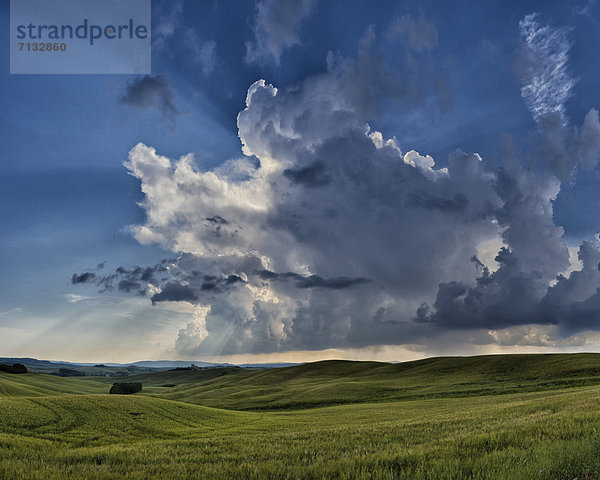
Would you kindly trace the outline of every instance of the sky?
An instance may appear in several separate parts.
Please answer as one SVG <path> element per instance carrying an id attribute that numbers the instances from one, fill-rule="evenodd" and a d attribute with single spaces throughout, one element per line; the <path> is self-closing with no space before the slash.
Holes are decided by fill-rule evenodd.
<path id="1" fill-rule="evenodd" d="M 0 126 L 3 158 L 0 179 L 0 355 L 86 362 L 126 362 L 165 359 L 241 362 L 309 361 L 330 358 L 400 361 L 438 355 L 468 355 L 488 353 L 598 351 L 600 347 L 600 124 L 597 110 L 600 106 L 600 6 L 596 0 L 499 2 L 482 7 L 481 2 L 302 0 L 217 1 L 157 0 L 152 2 L 152 75 L 10 75 L 8 35 L 1 37 Z M 0 17 L 6 32 L 10 23 L 9 1 L 0 2 Z"/>

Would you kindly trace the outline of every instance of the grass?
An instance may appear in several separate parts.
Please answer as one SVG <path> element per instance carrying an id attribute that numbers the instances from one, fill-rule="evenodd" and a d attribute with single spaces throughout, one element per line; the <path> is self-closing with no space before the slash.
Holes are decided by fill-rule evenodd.
<path id="1" fill-rule="evenodd" d="M 596 473 L 586 477 L 588 471 L 600 472 L 600 385 L 594 385 L 600 366 L 599 355 L 551 356 L 474 357 L 465 359 L 434 359 L 395 365 L 366 362 L 324 362 L 268 371 L 241 370 L 219 375 L 190 372 L 160 372 L 145 380 L 145 395 L 124 396 L 97 394 L 108 384 L 88 379 L 68 379 L 36 374 L 0 376 L 0 479 L 208 478 L 471 479 L 549 479 L 600 478 Z M 375 398 L 387 378 L 389 390 L 419 391 L 420 397 Z M 223 402 L 239 407 L 235 410 L 201 406 L 202 394 L 212 402 L 222 394 Z M 497 394 L 520 384 L 538 391 Z M 316 397 L 333 406 L 310 406 Z M 166 380 L 171 383 L 186 382 L 172 388 L 159 386 Z M 256 394 L 253 411 L 242 400 L 251 399 Z M 68 387 L 77 389 L 76 394 L 66 394 Z M 483 395 L 474 392 L 481 388 L 489 390 Z M 169 397 L 178 395 L 184 402 Z"/>
<path id="2" fill-rule="evenodd" d="M 73 394 L 106 393 L 106 387 L 103 383 L 95 382 L 85 382 L 72 378 L 65 378 L 48 375 L 34 373 L 30 373 L 17 375 L 0 372 L 0 398 L 5 397 L 35 397 L 52 395 Z"/>
<path id="3" fill-rule="evenodd" d="M 270 370 L 219 369 L 195 372 L 165 372 L 131 376 L 128 381 L 139 381 L 146 385 L 176 384 L 177 387 L 146 389 L 146 393 L 151 393 L 164 398 L 220 408 L 247 410 L 299 409 L 350 403 L 402 401 L 432 398 L 466 397 L 542 391 L 583 386 L 600 385 L 600 354 L 555 354 L 551 355 L 496 355 L 472 357 L 455 357 L 435 358 L 396 364 L 370 362 L 328 361 Z"/>

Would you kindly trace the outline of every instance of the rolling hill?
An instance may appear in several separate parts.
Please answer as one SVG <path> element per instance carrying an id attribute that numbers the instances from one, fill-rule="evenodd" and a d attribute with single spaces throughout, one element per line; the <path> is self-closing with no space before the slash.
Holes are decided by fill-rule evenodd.
<path id="1" fill-rule="evenodd" d="M 271 370 L 233 368 L 146 373 L 128 378 L 145 384 L 140 395 L 106 395 L 112 379 L 100 377 L 63 378 L 37 373 L 0 375 L 0 479 L 72 479 L 226 478 L 443 479 L 594 479 L 600 463 L 600 354 L 526 355 L 428 359 L 400 364 L 329 361 Z"/>
<path id="2" fill-rule="evenodd" d="M 351 403 L 490 395 L 549 390 L 600 384 L 600 354 L 577 354 L 517 355 L 497 355 L 470 357 L 442 357 L 394 364 L 374 362 L 326 361 L 268 370 L 253 370 L 234 368 L 193 371 L 171 371 L 130 376 L 130 381 L 138 381 L 147 386 L 157 387 L 144 391 L 163 398 L 214 407 L 241 410 L 293 409 Z"/>

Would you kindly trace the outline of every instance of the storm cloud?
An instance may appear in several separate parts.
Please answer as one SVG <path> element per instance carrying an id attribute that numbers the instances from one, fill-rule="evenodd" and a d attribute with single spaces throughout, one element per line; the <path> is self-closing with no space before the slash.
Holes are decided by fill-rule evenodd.
<path id="1" fill-rule="evenodd" d="M 583 267 L 567 276 L 570 264 L 563 228 L 554 222 L 553 205 L 563 183 L 577 168 L 593 168 L 600 152 L 600 127 L 597 110 L 590 110 L 581 127 L 566 125 L 563 108 L 569 77 L 560 85 L 546 85 L 543 92 L 525 88 L 523 96 L 539 127 L 532 135 L 536 143 L 528 158 L 512 158 L 499 168 L 477 154 L 454 150 L 440 167 L 432 157 L 403 146 L 370 126 L 364 119 L 372 109 L 373 87 L 382 66 L 366 62 L 360 51 L 355 61 L 329 55 L 327 71 L 283 89 L 259 79 L 248 88 L 245 107 L 236 118 L 243 154 L 209 170 L 199 168 L 192 154 L 174 160 L 139 142 L 130 152 L 125 167 L 141 184 L 147 221 L 131 228 L 140 244 L 157 244 L 178 256 L 151 267 L 122 268 L 107 276 L 75 274 L 72 281 L 146 295 L 154 302 L 185 302 L 199 307 L 197 314 L 179 333 L 175 347 L 186 354 L 249 353 L 428 342 L 449 332 L 471 331 L 478 342 L 531 341 L 531 325 L 550 328 L 559 339 L 591 329 L 600 330 L 600 253 L 596 242 L 582 242 L 578 254 Z M 405 38 L 412 52 L 426 52 L 437 47 L 437 30 L 425 19 L 404 18 L 395 23 L 396 34 Z M 520 27 L 532 49 L 545 34 L 567 53 L 564 34 L 541 28 L 534 17 L 526 17 Z M 296 36 L 267 53 L 278 62 L 283 47 L 298 41 Z M 373 31 L 367 31 L 358 50 L 368 51 Z M 530 72 L 532 78 L 546 78 L 543 70 Z M 494 255 L 489 259 L 489 245 L 495 245 Z M 539 46 L 538 55 L 548 53 Z"/>
<path id="2" fill-rule="evenodd" d="M 299 288 L 316 288 L 339 289 L 345 289 L 357 285 L 368 283 L 370 280 L 363 278 L 349 278 L 345 277 L 331 278 L 323 278 L 317 275 L 304 276 L 293 272 L 279 273 L 272 272 L 268 270 L 263 270 L 257 273 L 262 278 L 268 280 L 291 281 Z"/>

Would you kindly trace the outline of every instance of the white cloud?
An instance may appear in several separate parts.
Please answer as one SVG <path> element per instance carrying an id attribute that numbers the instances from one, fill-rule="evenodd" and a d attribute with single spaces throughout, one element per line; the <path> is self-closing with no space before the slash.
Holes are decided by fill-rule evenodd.
<path id="1" fill-rule="evenodd" d="M 541 25 L 538 20 L 539 16 L 536 12 L 525 16 L 519 23 L 520 33 L 525 43 L 525 52 L 527 63 L 521 91 L 521 95 L 536 121 L 547 114 L 558 114 L 563 123 L 567 123 L 565 103 L 569 98 L 576 81 L 570 74 L 568 70 L 569 51 L 572 46 L 568 36 L 569 32 L 567 28 L 553 28 Z"/>
<path id="2" fill-rule="evenodd" d="M 558 278 L 571 264 L 562 228 L 554 223 L 553 205 L 563 181 L 578 166 L 594 166 L 600 149 L 600 127 L 597 112 L 590 110 L 582 128 L 566 127 L 555 117 L 541 121 L 537 140 L 546 152 L 538 169 L 523 167 L 518 160 L 498 170 L 476 154 L 454 151 L 443 169 L 432 156 L 409 149 L 369 127 L 364 118 L 372 110 L 383 66 L 368 59 L 375 31 L 371 28 L 364 34 L 356 61 L 329 54 L 327 71 L 286 88 L 277 88 L 261 79 L 250 86 L 237 122 L 243 154 L 207 171 L 199 168 L 191 154 L 173 160 L 140 143 L 131 150 L 126 167 L 141 183 L 146 222 L 131 229 L 142 244 L 157 243 L 178 255 L 151 268 L 146 282 L 140 275 L 147 270 L 141 267 L 125 272 L 123 278 L 139 292 L 151 285 L 151 299 L 157 306 L 169 301 L 199 309 L 195 318 L 177 327 L 175 348 L 185 356 L 251 354 L 336 348 L 343 350 L 393 344 L 444 347 L 449 335 L 486 349 L 510 341 L 531 347 L 538 336 L 522 326 L 554 324 L 552 346 L 559 346 L 560 340 L 590 328 L 600 310 L 599 278 L 593 245 L 582 245 L 582 271 Z"/>
<path id="3" fill-rule="evenodd" d="M 175 33 L 176 29 L 179 27 L 183 10 L 183 2 L 180 0 L 173 0 L 160 4 L 163 6 L 168 5 L 166 11 L 159 10 L 156 16 L 158 17 L 158 22 L 152 27 L 152 48 L 159 51 L 165 50 L 168 43 Z"/>
<path id="4" fill-rule="evenodd" d="M 63 297 L 70 303 L 77 303 L 91 298 L 91 297 L 79 295 L 70 293 L 71 294 L 64 294 Z"/>
<path id="5" fill-rule="evenodd" d="M 264 64 L 270 62 L 279 65 L 282 54 L 287 49 L 301 44 L 299 31 L 303 21 L 308 17 L 312 10 L 315 2 L 314 0 L 260 0 L 257 4 L 257 12 L 253 22 L 254 40 L 246 42 L 246 54 L 245 59 L 247 63 L 255 63 Z"/>
<path id="6" fill-rule="evenodd" d="M 127 167 L 142 183 L 148 221 L 134 230 L 140 241 L 156 240 L 168 249 L 189 254 L 178 261 L 180 288 L 173 295 L 195 295 L 199 304 L 211 305 L 205 319 L 207 338 L 200 340 L 195 322 L 180 331 L 178 344 L 190 354 L 188 338 L 195 338 L 197 351 L 211 354 L 374 344 L 394 337 L 398 342 L 405 335 L 398 326 L 408 321 L 422 302 L 432 300 L 442 279 L 473 281 L 478 271 L 470 260 L 480 243 L 499 235 L 499 227 L 491 222 L 494 206 L 500 207 L 498 195 L 489 187 L 494 178 L 477 155 L 453 154 L 448 168 L 438 169 L 432 157 L 413 151 L 404 154 L 395 141 L 369 129 L 354 106 L 357 90 L 343 88 L 348 80 L 343 72 L 334 72 L 310 78 L 293 90 L 280 90 L 260 80 L 249 88 L 246 108 L 238 116 L 239 134 L 246 156 L 229 162 L 215 170 L 200 172 L 189 155 L 173 161 L 141 144 L 132 149 Z M 230 274 L 248 279 L 216 294 L 205 278 L 225 279 Z M 275 277 L 256 275 L 262 268 L 288 275 Z M 299 273 L 319 275 L 319 279 L 299 283 Z M 261 164 L 251 163 L 254 156 Z"/>
<path id="7" fill-rule="evenodd" d="M 217 59 L 216 54 L 217 43 L 211 40 L 201 40 L 195 31 L 189 28 L 186 32 L 186 42 L 193 54 L 193 58 L 196 63 L 199 64 L 202 69 L 203 74 L 207 76 L 211 74 L 214 71 Z"/>

